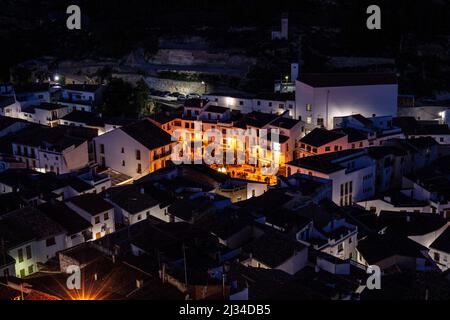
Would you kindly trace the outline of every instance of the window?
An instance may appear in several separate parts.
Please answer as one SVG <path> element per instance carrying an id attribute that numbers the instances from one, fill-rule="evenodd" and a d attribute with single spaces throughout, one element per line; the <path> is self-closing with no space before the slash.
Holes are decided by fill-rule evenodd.
<path id="1" fill-rule="evenodd" d="M 122 161 L 122 166 L 125 167 L 125 160 Z"/>
<path id="2" fill-rule="evenodd" d="M 444 142 L 444 138 L 442 137 L 440 138 L 439 139 L 440 142 Z"/>
<path id="3" fill-rule="evenodd" d="M 124 147 L 121 148 L 121 152 L 123 155 L 124 151 Z"/>
<path id="4" fill-rule="evenodd" d="M 100 222 L 100 218 L 101 217 L 97 216 L 95 218 L 95 224 L 99 224 Z"/>
<path id="5" fill-rule="evenodd" d="M 268 105 L 270 107 L 272 107 L 272 102 L 269 102 Z"/>
<path id="6" fill-rule="evenodd" d="M 19 263 L 23 262 L 24 258 L 23 257 L 23 249 L 19 249 L 18 252 L 18 259 Z"/>
<path id="7" fill-rule="evenodd" d="M 334 151 L 339 151 L 339 146 L 334 146 Z"/>
<path id="8" fill-rule="evenodd" d="M 306 123 L 308 124 L 312 124 L 312 117 L 309 117 L 309 115 L 306 119 Z"/>
<path id="9" fill-rule="evenodd" d="M 339 253 L 343 252 L 344 248 L 343 247 L 343 243 L 340 243 L 338 246 L 338 253 Z"/>
<path id="10" fill-rule="evenodd" d="M 142 220 L 142 216 L 139 214 L 137 218 L 138 221 Z"/>
<path id="11" fill-rule="evenodd" d="M 31 250 L 31 246 L 27 246 L 26 249 L 26 255 L 27 259 L 31 259 L 32 257 Z"/>
<path id="12" fill-rule="evenodd" d="M 185 128 L 189 129 L 190 128 L 190 124 L 186 122 L 185 124 Z"/>
<path id="13" fill-rule="evenodd" d="M 440 261 L 440 254 L 437 252 L 435 252 L 434 255 L 434 260 L 438 262 Z"/>
<path id="14" fill-rule="evenodd" d="M 25 269 L 21 269 L 20 272 L 20 276 L 21 278 L 25 277 Z"/>
<path id="15" fill-rule="evenodd" d="M 142 172 L 141 164 L 139 162 L 137 165 L 137 173 L 139 174 L 143 173 Z"/>
<path id="16" fill-rule="evenodd" d="M 253 188 L 252 193 L 252 197 L 255 197 L 256 196 L 256 192 Z"/>
<path id="17" fill-rule="evenodd" d="M 330 146 L 326 146 L 325 149 L 326 152 L 330 152 L 331 150 Z"/>
<path id="18" fill-rule="evenodd" d="M 257 102 L 257 106 L 260 106 L 261 105 L 261 101 L 259 99 Z"/>
<path id="19" fill-rule="evenodd" d="M 100 153 L 104 153 L 103 154 L 105 153 L 105 148 L 104 144 L 100 144 Z"/>
<path id="20" fill-rule="evenodd" d="M 46 246 L 49 247 L 55 245 L 56 243 L 55 237 L 51 237 L 51 238 L 46 239 Z"/>
<path id="21" fill-rule="evenodd" d="M 322 118 L 317 118 L 317 125 L 323 127 L 324 125 L 324 119 Z"/>
<path id="22" fill-rule="evenodd" d="M 32 265 L 31 264 L 28 268 L 28 273 L 31 274 L 34 272 L 34 266 Z"/>
<path id="23" fill-rule="evenodd" d="M 310 104 L 306 104 L 306 111 L 310 111 L 308 112 L 312 111 L 312 105 Z"/>
<path id="24" fill-rule="evenodd" d="M 104 221 L 107 221 L 109 219 L 109 215 L 107 211 L 105 214 L 104 212 Z"/>

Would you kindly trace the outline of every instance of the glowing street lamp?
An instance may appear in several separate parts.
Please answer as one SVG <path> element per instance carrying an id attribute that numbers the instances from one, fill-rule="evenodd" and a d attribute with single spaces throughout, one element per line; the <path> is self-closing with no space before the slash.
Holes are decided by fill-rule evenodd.
<path id="1" fill-rule="evenodd" d="M 56 74 L 54 76 L 54 81 L 56 82 L 60 80 L 60 76 Z"/>
<path id="2" fill-rule="evenodd" d="M 201 84 L 204 85 L 204 94 L 208 93 L 207 92 L 207 85 L 205 81 L 201 81 Z"/>

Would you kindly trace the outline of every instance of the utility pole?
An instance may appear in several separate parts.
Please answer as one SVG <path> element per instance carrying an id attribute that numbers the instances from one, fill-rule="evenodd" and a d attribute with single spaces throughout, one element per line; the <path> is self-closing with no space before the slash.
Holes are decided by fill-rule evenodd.
<path id="1" fill-rule="evenodd" d="M 2 237 L 1 240 L 1 248 L 2 252 L 3 260 L 4 265 L 6 265 L 6 251 L 4 237 Z M 9 272 L 7 272 L 6 271 L 5 276 L 6 283 L 8 283 L 8 278 Z"/>
<path id="2" fill-rule="evenodd" d="M 186 290 L 187 292 L 188 286 L 187 273 L 187 269 L 186 252 L 184 243 L 183 241 L 182 247 L 183 251 L 184 263 L 185 282 Z"/>
<path id="3" fill-rule="evenodd" d="M 330 90 L 327 90 L 327 94 L 326 107 L 326 128 L 329 129 L 328 124 L 329 118 L 328 111 L 329 113 L 328 107 L 329 109 L 329 98 Z"/>

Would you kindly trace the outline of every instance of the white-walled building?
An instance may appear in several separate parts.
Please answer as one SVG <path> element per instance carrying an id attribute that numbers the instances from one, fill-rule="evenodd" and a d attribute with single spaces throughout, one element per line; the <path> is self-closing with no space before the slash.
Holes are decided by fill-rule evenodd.
<path id="1" fill-rule="evenodd" d="M 84 219 L 90 223 L 92 227 L 92 239 L 85 239 L 88 240 L 96 240 L 115 231 L 115 224 L 114 207 L 108 202 L 96 194 L 89 193 L 68 199 L 65 204 L 71 209 L 77 213 Z"/>
<path id="2" fill-rule="evenodd" d="M 17 102 L 14 96 L 8 96 L 0 95 L 0 116 L 5 116 L 15 118 L 20 118 L 21 116 L 21 106 L 19 102 Z"/>
<path id="3" fill-rule="evenodd" d="M 254 240 L 248 245 L 243 248 L 244 252 L 248 254 L 248 258 L 241 262 L 243 265 L 256 268 L 271 269 L 276 269 L 281 270 L 291 275 L 293 275 L 304 268 L 308 262 L 308 246 L 294 240 L 284 238 L 283 236 L 271 232 L 262 235 L 258 238 Z"/>
<path id="4" fill-rule="evenodd" d="M 125 225 L 131 225 L 146 219 L 151 216 L 166 222 L 170 222 L 170 218 L 168 211 L 169 203 L 164 203 L 155 198 L 150 194 L 146 193 L 144 187 L 134 186 L 124 186 L 112 188 L 106 191 L 105 195 L 105 199 L 113 205 L 115 209 L 115 218 L 117 223 L 121 223 Z"/>
<path id="5" fill-rule="evenodd" d="M 442 271 L 447 271 L 450 267 L 450 228 L 447 226 L 445 230 L 430 244 L 429 249 L 429 254 L 431 257 Z"/>
<path id="6" fill-rule="evenodd" d="M 70 248 L 85 242 L 92 238 L 91 224 L 80 216 L 73 210 L 68 207 L 65 203 L 54 200 L 47 202 L 38 206 L 37 209 L 44 214 L 50 219 L 60 225 L 64 230 L 66 234 L 65 241 L 65 248 Z"/>
<path id="7" fill-rule="evenodd" d="M 59 119 L 69 113 L 68 107 L 60 104 L 50 103 L 45 102 L 37 105 L 30 105 L 27 107 L 22 109 L 20 113 L 20 118 L 34 123 L 46 125 L 52 127 L 58 125 Z"/>
<path id="8" fill-rule="evenodd" d="M 295 95 L 292 91 L 287 93 L 263 93 L 255 95 L 238 93 L 240 94 L 228 93 L 212 93 L 203 95 L 203 98 L 208 100 L 208 104 L 211 105 L 223 106 L 232 110 L 238 110 L 242 113 L 246 114 L 255 111 L 277 114 L 285 114 L 294 119 L 298 119 L 295 101 Z"/>
<path id="9" fill-rule="evenodd" d="M 66 173 L 86 167 L 93 162 L 90 147 L 91 141 L 93 137 L 97 136 L 96 130 L 85 128 L 78 128 L 62 126 L 58 126 L 53 128 L 43 127 L 34 127 L 25 129 L 15 136 L 12 142 L 13 153 L 17 159 L 25 163 L 29 167 L 41 172 L 53 172 L 57 174 L 61 174 Z"/>
<path id="10" fill-rule="evenodd" d="M 397 104 L 398 86 L 396 77 L 392 74 L 313 74 L 301 73 L 296 83 L 295 99 L 296 105 L 296 115 L 302 120 L 311 128 L 323 126 L 329 129 L 333 129 L 333 118 L 356 114 L 360 114 L 366 117 L 370 117 L 382 115 L 396 115 L 397 109 Z"/>
<path id="11" fill-rule="evenodd" d="M 95 138 L 95 148 L 97 163 L 103 167 L 107 167 L 136 179 L 162 168 L 166 167 L 166 161 L 170 160 L 172 147 L 176 142 L 171 140 L 171 136 L 166 132 L 147 120 L 144 120 L 113 130 Z"/>
<path id="12" fill-rule="evenodd" d="M 20 104 L 23 110 L 31 105 L 35 105 L 41 103 L 46 103 L 44 102 L 51 103 L 51 98 L 50 87 L 49 83 L 33 83 L 35 84 L 30 84 L 22 86 L 18 86 L 14 87 L 14 90 L 16 99 Z"/>
<path id="13" fill-rule="evenodd" d="M 30 125 L 29 123 L 20 119 L 10 117 L 0 116 L 0 138 L 10 134 L 16 133 Z"/>
<path id="14" fill-rule="evenodd" d="M 402 129 L 407 139 L 415 139 L 425 137 L 430 137 L 440 144 L 446 145 L 450 144 L 450 129 L 447 123 L 442 124 L 437 121 L 423 121 L 417 120 L 412 117 L 398 117 L 393 119 L 394 124 Z"/>
<path id="15" fill-rule="evenodd" d="M 22 278 L 39 271 L 40 264 L 46 262 L 55 256 L 57 252 L 65 249 L 66 241 L 66 232 L 61 226 L 36 209 L 29 207 L 10 212 L 0 218 L 0 233 L 4 241 L 7 252 L 15 261 L 15 272 L 17 276 Z"/>
<path id="16" fill-rule="evenodd" d="M 73 110 L 92 112 L 94 106 L 101 103 L 104 90 L 105 86 L 101 85 L 83 84 L 66 84 L 62 89 L 61 97 L 58 102 L 68 107 L 70 111 L 75 111 Z"/>
<path id="17" fill-rule="evenodd" d="M 299 173 L 310 175 L 332 180 L 332 199 L 336 204 L 343 205 L 347 205 L 373 197 L 375 190 L 376 167 L 374 162 L 366 150 L 351 149 L 337 152 L 297 159 L 286 164 L 288 176 L 292 174 Z"/>
<path id="18" fill-rule="evenodd" d="M 365 209 L 374 213 L 378 214 L 382 211 L 399 212 L 413 212 L 415 213 L 430 212 L 430 207 L 429 203 L 425 201 L 421 201 L 411 198 L 399 191 L 394 193 L 376 198 L 363 201 L 356 203 Z M 408 189 L 403 192 L 407 193 Z"/>

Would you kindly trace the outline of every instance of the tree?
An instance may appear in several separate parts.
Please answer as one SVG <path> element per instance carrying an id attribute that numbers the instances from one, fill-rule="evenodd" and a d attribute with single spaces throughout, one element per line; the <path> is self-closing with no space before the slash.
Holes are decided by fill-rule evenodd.
<path id="1" fill-rule="evenodd" d="M 105 89 L 104 96 L 104 103 L 101 109 L 102 113 L 106 116 L 138 118 L 150 115 L 153 111 L 154 105 L 150 99 L 150 91 L 146 83 L 142 80 L 137 83 L 136 87 L 133 87 L 130 83 L 118 78 L 112 78 Z"/>
<path id="2" fill-rule="evenodd" d="M 141 79 L 137 84 L 137 85 L 133 90 L 133 94 L 135 102 L 137 105 L 139 109 L 139 114 L 141 114 L 145 112 L 145 111 L 149 109 L 149 102 L 150 91 L 147 85 L 144 80 Z"/>
<path id="3" fill-rule="evenodd" d="M 19 85 L 23 85 L 31 82 L 32 78 L 32 74 L 30 70 L 26 68 L 19 66 L 18 66 L 12 69 L 12 79 L 14 84 Z"/>
<path id="4" fill-rule="evenodd" d="M 95 74 L 97 78 L 98 82 L 102 83 L 106 80 L 108 80 L 109 81 L 112 77 L 112 69 L 110 66 L 106 66 L 102 68 L 97 70 Z"/>
<path id="5" fill-rule="evenodd" d="M 101 109 L 103 115 L 107 116 L 116 117 L 137 117 L 139 113 L 139 107 L 134 103 L 133 94 L 133 88 L 131 84 L 119 78 L 113 78 L 108 84 L 105 89 L 104 96 L 104 102 Z"/>

